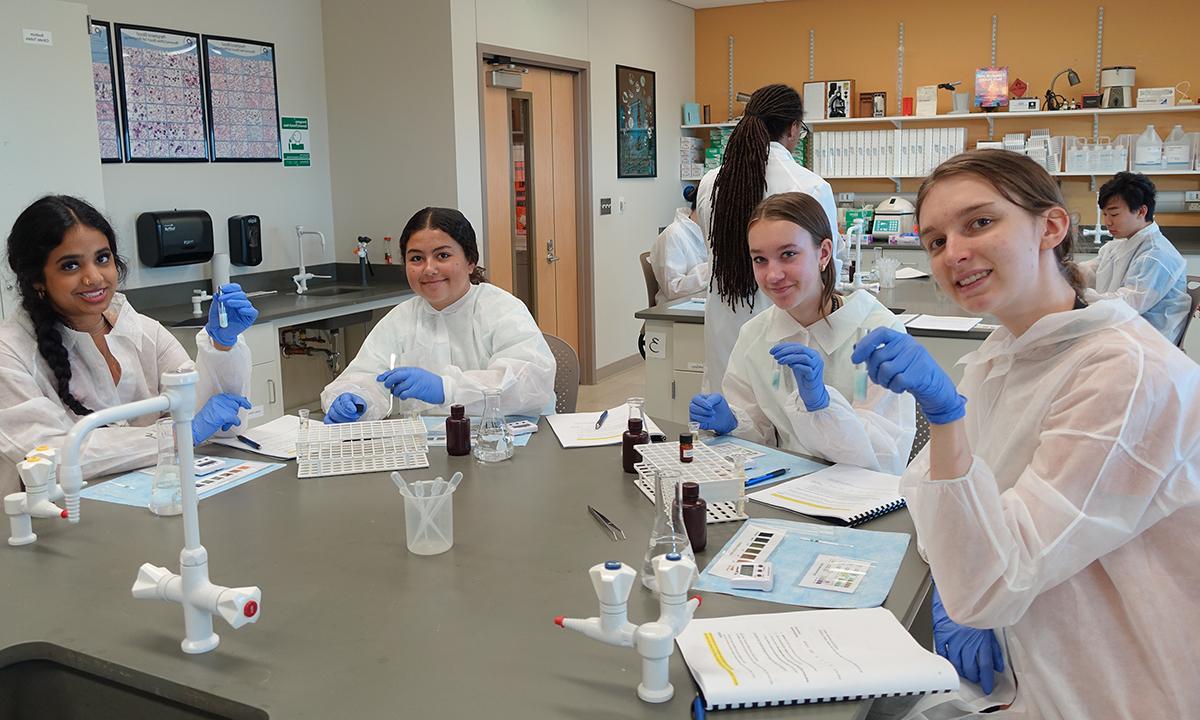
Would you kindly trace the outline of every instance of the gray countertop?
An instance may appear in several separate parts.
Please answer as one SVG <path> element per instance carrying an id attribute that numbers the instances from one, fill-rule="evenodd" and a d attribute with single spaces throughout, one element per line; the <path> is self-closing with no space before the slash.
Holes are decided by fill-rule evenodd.
<path id="1" fill-rule="evenodd" d="M 432 448 L 430 469 L 404 472 L 409 481 L 462 470 L 466 476 L 454 498 L 454 547 L 445 554 L 423 558 L 406 552 L 402 500 L 385 473 L 299 480 L 293 464 L 202 502 L 201 527 L 214 583 L 263 588 L 262 620 L 236 631 L 216 619 L 221 645 L 209 654 L 188 657 L 181 652 L 182 611 L 173 603 L 132 599 L 129 588 L 143 561 L 176 568 L 182 539 L 181 522 L 123 506 L 84 500 L 80 525 L 36 520 L 37 544 L 0 550 L 0 660 L 49 651 L 152 693 L 219 710 L 226 699 L 266 711 L 271 718 L 502 718 L 687 718 L 695 688 L 677 652 L 670 662 L 676 697 L 663 708 L 636 699 L 641 664 L 635 650 L 611 647 L 554 626 L 554 616 L 593 617 L 599 609 L 586 570 L 597 562 L 617 558 L 640 569 L 654 510 L 619 467 L 620 447 L 563 450 L 544 420 L 540 430 L 512 461 L 488 467 Z M 915 615 L 930 578 L 912 542 L 885 606 L 907 623 Z M 792 607 L 703 592 L 698 617 L 789 611 Z M 867 702 L 742 712 L 757 718 L 862 718 Z M 640 623 L 658 616 L 657 603 L 638 584 L 630 597 L 630 619 Z M 624 529 L 629 540 L 613 543 L 585 510 L 591 503 Z M 708 549 L 698 559 L 706 564 L 739 525 L 709 525 Z M 913 532 L 906 510 L 870 522 L 868 529 Z M 751 515 L 799 520 L 799 516 L 748 503 Z M 237 455 L 225 447 L 209 452 Z"/>
<path id="2" fill-rule="evenodd" d="M 881 289 L 876 296 L 882 304 L 898 313 L 927 314 L 944 316 L 974 317 L 956 305 L 939 292 L 930 277 L 910 280 L 897 280 L 894 288 Z M 641 319 L 696 324 L 704 324 L 704 311 L 671 309 L 670 305 L 684 301 L 677 299 L 636 312 L 634 317 Z M 915 336 L 984 340 L 992 329 L 977 329 L 965 332 L 913 329 L 909 333 Z M 996 318 L 985 316 L 982 324 L 989 325 L 997 324 Z"/>

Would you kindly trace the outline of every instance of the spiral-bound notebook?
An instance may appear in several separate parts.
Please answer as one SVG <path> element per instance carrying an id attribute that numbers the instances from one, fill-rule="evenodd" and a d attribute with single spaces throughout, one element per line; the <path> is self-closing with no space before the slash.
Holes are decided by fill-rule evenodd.
<path id="1" fill-rule="evenodd" d="M 842 525 L 856 526 L 905 506 L 905 499 L 899 495 L 899 476 L 869 470 L 845 464 L 836 464 L 811 474 L 782 483 L 747 495 L 753 501 Z"/>
<path id="2" fill-rule="evenodd" d="M 676 639 L 681 653 L 698 685 L 708 710 L 798 704 L 956 691 L 960 684 L 954 667 L 945 659 L 922 648 L 890 611 L 882 608 L 839 610 L 817 610 L 692 620 Z"/>

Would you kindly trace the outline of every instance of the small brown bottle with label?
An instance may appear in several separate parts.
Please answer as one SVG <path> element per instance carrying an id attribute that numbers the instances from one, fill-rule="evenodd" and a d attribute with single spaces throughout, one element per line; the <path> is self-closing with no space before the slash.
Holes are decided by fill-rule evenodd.
<path id="1" fill-rule="evenodd" d="M 682 513 L 684 523 L 693 552 L 699 552 L 705 549 L 707 541 L 707 503 L 699 494 L 699 485 L 695 482 L 683 482 L 682 487 Z"/>
<path id="2" fill-rule="evenodd" d="M 454 456 L 462 456 L 471 454 L 471 426 L 469 418 L 465 417 L 464 405 L 456 404 L 451 406 L 451 414 L 445 421 L 446 433 L 446 444 L 448 454 Z"/>
<path id="3" fill-rule="evenodd" d="M 649 433 L 643 429 L 643 422 L 641 418 L 633 417 L 628 420 L 628 429 L 622 434 L 622 456 L 623 468 L 626 473 L 636 473 L 635 464 L 640 461 L 641 457 L 635 446 L 649 443 Z"/>
<path id="4" fill-rule="evenodd" d="M 680 435 L 679 444 L 679 448 L 680 454 L 679 458 L 681 463 L 691 463 L 694 458 L 694 442 L 692 433 L 684 433 Z"/>

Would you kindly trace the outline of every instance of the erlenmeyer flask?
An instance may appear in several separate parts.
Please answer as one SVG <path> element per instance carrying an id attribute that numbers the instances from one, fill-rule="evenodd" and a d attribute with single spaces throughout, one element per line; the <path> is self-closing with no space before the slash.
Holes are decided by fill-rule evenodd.
<path id="1" fill-rule="evenodd" d="M 500 388 L 489 388 L 484 391 L 484 411 L 472 449 L 475 459 L 481 462 L 488 463 L 500 462 L 511 458 L 513 454 L 513 438 L 510 430 L 500 409 Z"/>
<path id="2" fill-rule="evenodd" d="M 682 515 L 681 486 L 681 476 L 678 471 L 667 469 L 655 469 L 655 516 L 644 561 L 641 577 L 642 584 L 651 591 L 657 593 L 658 589 L 653 567 L 653 560 L 661 555 L 674 552 L 695 561 L 695 557 L 690 545 Z"/>
<path id="3" fill-rule="evenodd" d="M 174 421 L 170 418 L 159 419 L 155 426 L 155 431 L 158 444 L 158 459 L 154 474 L 149 508 L 152 513 L 159 516 L 170 516 L 182 514 L 182 505 L 180 471 L 180 463 L 176 449 L 174 431 Z"/>

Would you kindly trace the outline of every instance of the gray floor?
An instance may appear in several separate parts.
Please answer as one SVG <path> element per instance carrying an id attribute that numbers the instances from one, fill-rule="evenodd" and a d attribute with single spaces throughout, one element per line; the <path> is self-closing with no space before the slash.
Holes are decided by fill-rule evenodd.
<path id="1" fill-rule="evenodd" d="M 645 397 L 645 376 L 644 361 L 634 367 L 620 372 L 594 385 L 580 385 L 576 411 L 587 412 L 609 409 L 621 404 L 629 397 Z"/>

